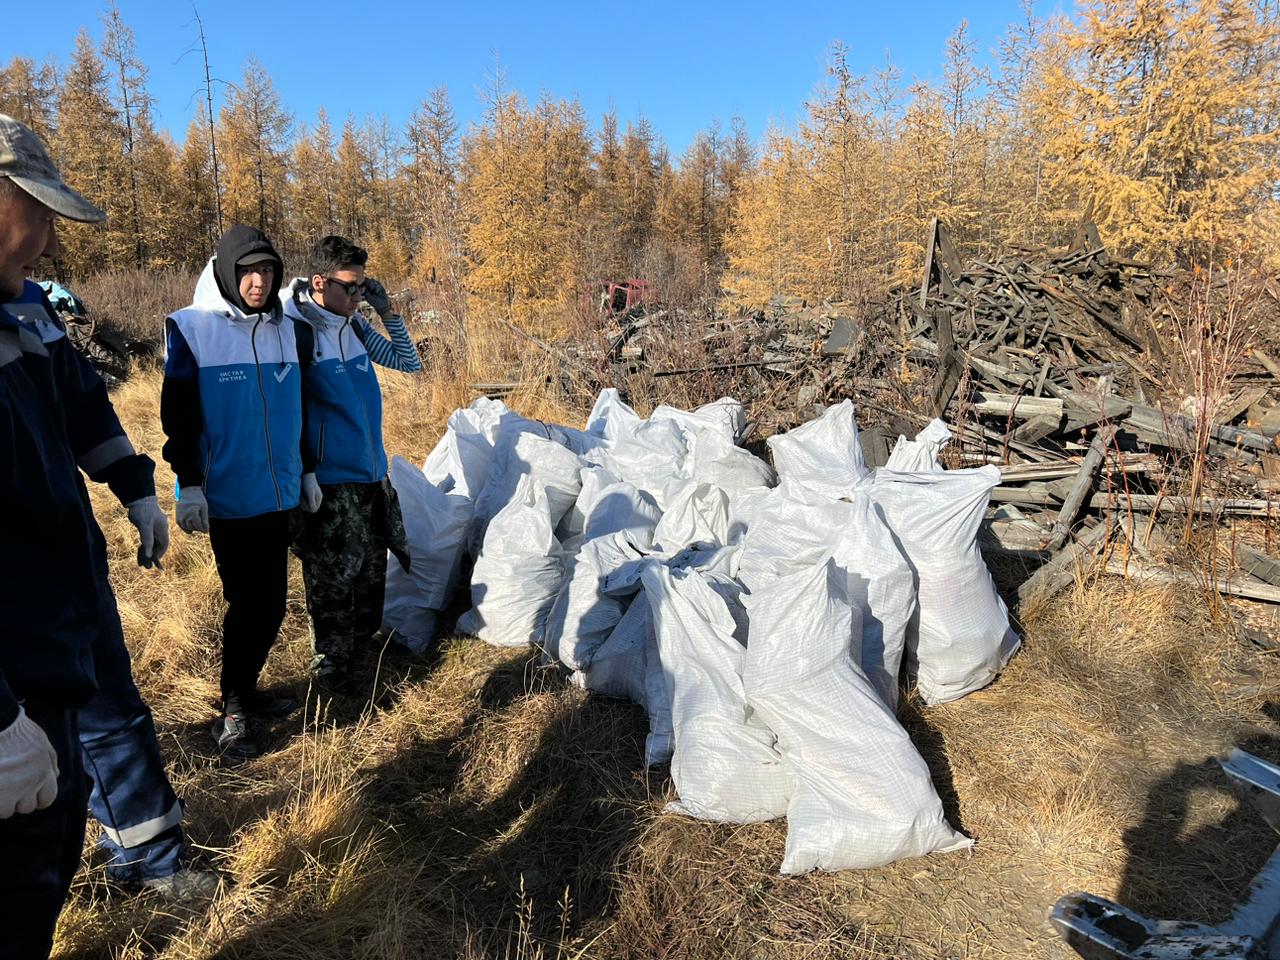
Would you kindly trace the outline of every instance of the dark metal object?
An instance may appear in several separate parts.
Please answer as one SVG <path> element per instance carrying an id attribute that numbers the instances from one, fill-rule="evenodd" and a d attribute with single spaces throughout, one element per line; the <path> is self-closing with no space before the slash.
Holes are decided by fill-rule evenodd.
<path id="1" fill-rule="evenodd" d="M 1084 893 L 1072 893 L 1058 900 L 1049 918 L 1073 949 L 1086 960 L 1278 960 L 1280 956 L 1280 848 L 1256 876 L 1245 899 L 1239 903 L 1228 920 L 1215 926 L 1183 921 L 1154 920 L 1100 897 Z M 1280 832 L 1280 768 L 1244 751 L 1236 750 L 1219 762 L 1225 774 L 1273 828 Z"/>

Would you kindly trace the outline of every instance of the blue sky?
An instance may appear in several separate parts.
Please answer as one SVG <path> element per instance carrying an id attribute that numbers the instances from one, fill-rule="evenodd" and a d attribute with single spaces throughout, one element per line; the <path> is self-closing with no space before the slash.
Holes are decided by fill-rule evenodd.
<path id="1" fill-rule="evenodd" d="M 755 139 L 772 123 L 789 129 L 822 76 L 828 49 L 835 39 L 847 44 L 856 70 L 868 74 L 883 63 L 886 49 L 907 80 L 939 76 L 945 38 L 966 18 L 980 57 L 988 57 L 1009 24 L 1020 17 L 1019 0 L 990 0 L 965 5 L 927 0 L 905 0 L 895 4 L 791 2 L 696 3 L 659 0 L 646 4 L 599 3 L 448 3 L 233 0 L 200 0 L 214 74 L 234 82 L 251 52 L 266 64 L 284 103 L 298 122 L 308 122 L 323 105 L 337 125 L 347 115 L 384 114 L 399 127 L 433 85 L 446 84 L 463 127 L 482 113 L 481 94 L 500 63 L 510 86 L 532 100 L 545 90 L 557 97 L 578 97 L 594 125 L 612 107 L 623 121 L 644 114 L 677 154 L 712 120 L 742 116 Z M 190 51 L 198 32 L 187 0 L 117 0 L 124 20 L 133 28 L 161 123 L 181 139 L 197 108 L 202 72 L 198 53 Z M 67 63 L 81 24 L 100 39 L 102 0 L 54 0 L 40 12 L 8 18 L 0 35 L 0 63 L 18 54 Z M 1055 0 L 1039 0 L 1036 13 L 1043 16 L 1058 8 Z"/>

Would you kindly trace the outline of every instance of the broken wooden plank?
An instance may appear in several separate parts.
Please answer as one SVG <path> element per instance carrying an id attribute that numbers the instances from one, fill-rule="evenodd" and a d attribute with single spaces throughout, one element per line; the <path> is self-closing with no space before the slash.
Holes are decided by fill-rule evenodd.
<path id="1" fill-rule="evenodd" d="M 941 417 L 953 396 L 961 378 L 962 370 L 955 343 L 951 312 L 943 308 L 935 308 L 932 312 L 933 325 L 938 348 L 939 367 L 932 396 L 933 413 L 937 417 Z"/>
<path id="2" fill-rule="evenodd" d="M 1133 429 L 1140 439 L 1166 446 L 1194 450 L 1198 424 L 1195 418 L 1179 413 L 1165 413 L 1155 408 L 1133 403 L 1131 412 L 1126 421 L 1126 426 Z M 1209 424 L 1206 430 L 1210 451 L 1225 456 L 1244 453 L 1241 449 L 1258 452 L 1271 452 L 1275 449 L 1264 435 L 1228 426 Z M 1249 462 L 1256 458 L 1248 457 Z"/>
<path id="3" fill-rule="evenodd" d="M 1043 483 L 1033 482 L 1024 486 L 1006 486 L 1000 485 L 993 488 L 989 500 L 994 503 L 1008 503 L 1026 506 L 1037 506 L 1042 507 L 1056 504 L 1061 502 L 1052 496 Z"/>
<path id="4" fill-rule="evenodd" d="M 1146 494 L 1127 494 L 1117 491 L 1109 493 L 1099 493 L 1090 498 L 1089 505 L 1092 509 L 1110 509 L 1117 512 L 1129 510 L 1144 513 L 1165 513 L 1184 514 L 1190 510 L 1205 514 L 1225 516 L 1274 517 L 1280 514 L 1280 501 L 1242 498 L 1201 498 L 1192 502 L 1185 496 Z"/>
<path id="5" fill-rule="evenodd" d="M 935 251 L 937 244 L 937 237 L 939 218 L 934 216 L 931 222 L 925 248 L 925 259 L 922 278 L 919 293 L 919 304 L 922 308 L 927 304 L 929 287 L 932 279 Z"/>
<path id="6" fill-rule="evenodd" d="M 1018 587 L 1017 593 L 1019 609 L 1047 600 L 1075 580 L 1078 566 L 1092 561 L 1099 548 L 1105 541 L 1109 528 L 1105 522 L 1100 522 L 1082 533 L 1080 537 L 1058 553 L 1040 568 L 1026 581 Z"/>
<path id="7" fill-rule="evenodd" d="M 1236 392 L 1234 396 L 1223 402 L 1216 414 L 1216 420 L 1219 425 L 1227 426 L 1268 395 L 1270 389 L 1264 385 L 1245 386 Z"/>
<path id="8" fill-rule="evenodd" d="M 1234 549 L 1236 562 L 1242 571 L 1255 579 L 1274 585 L 1280 586 L 1280 561 L 1245 544 L 1237 542 Z"/>
<path id="9" fill-rule="evenodd" d="M 1061 417 L 1039 416 L 1028 420 L 1017 428 L 1013 434 L 1013 438 L 1022 444 L 1033 444 L 1058 432 L 1062 424 Z"/>
<path id="10" fill-rule="evenodd" d="M 1250 352 L 1255 359 L 1278 381 L 1280 381 L 1280 364 L 1266 353 L 1257 347 L 1253 347 Z"/>
<path id="11" fill-rule="evenodd" d="M 1066 389 L 1049 382 L 1046 386 L 1046 391 L 1052 396 L 1062 399 L 1066 407 L 1068 422 L 1065 432 L 1105 420 L 1115 421 L 1126 418 L 1132 410 L 1132 403 L 1110 393 L 1100 395 L 1088 392 Z"/>
<path id="12" fill-rule="evenodd" d="M 1085 503 L 1090 510 L 1120 512 L 1185 514 L 1189 509 L 1210 515 L 1268 518 L 1280 516 L 1280 501 L 1256 499 L 1225 499 L 1203 498 L 1189 505 L 1187 497 L 1168 495 L 1140 494 L 1125 494 L 1120 491 L 1094 493 Z M 1033 483 L 1025 486 L 996 486 L 992 491 L 991 500 L 1029 506 L 1049 507 L 1061 502 L 1044 483 Z"/>
<path id="13" fill-rule="evenodd" d="M 1044 417 L 1062 419 L 1065 404 L 1060 398 L 1045 398 L 1026 395 L 980 391 L 974 391 L 971 398 L 971 407 L 980 414 L 1029 419 Z"/>
<path id="14" fill-rule="evenodd" d="M 996 464 L 1001 470 L 1003 483 L 1012 483 L 1036 480 L 1046 481 L 1073 476 L 1079 470 L 1080 460 L 1071 460 L 1056 462 L 1009 464 Z M 1127 453 L 1118 458 L 1110 452 L 1102 468 L 1105 472 L 1111 474 L 1123 473 L 1138 474 L 1152 471 L 1157 465 L 1155 458 L 1148 454 Z M 966 464 L 984 464 L 992 462 L 990 458 L 969 453 L 962 458 Z"/>
<path id="15" fill-rule="evenodd" d="M 1280 603 L 1280 586 L 1239 578 L 1215 578 L 1210 584 L 1197 574 L 1189 571 L 1124 562 L 1113 558 L 1105 566 L 1106 572 L 1142 582 L 1149 582 L 1193 586 L 1199 589 L 1212 589 L 1222 594 L 1261 602 Z"/>
<path id="16" fill-rule="evenodd" d="M 1104 459 L 1108 447 L 1114 437 L 1114 428 L 1104 428 L 1096 433 L 1087 453 L 1065 498 L 1050 535 L 1049 546 L 1050 550 L 1058 550 L 1063 546 L 1078 513 L 1093 482 L 1096 474 Z"/>

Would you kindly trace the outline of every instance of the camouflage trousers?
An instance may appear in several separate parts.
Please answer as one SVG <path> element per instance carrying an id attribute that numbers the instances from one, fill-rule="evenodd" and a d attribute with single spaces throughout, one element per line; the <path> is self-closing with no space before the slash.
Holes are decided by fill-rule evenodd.
<path id="1" fill-rule="evenodd" d="M 408 560 L 402 519 L 396 494 L 386 478 L 382 482 L 323 485 L 321 506 L 315 514 L 303 514 L 303 527 L 293 546 L 302 563 L 313 650 L 312 669 L 318 675 L 344 674 L 359 650 L 381 627 L 388 549 L 407 565 Z"/>

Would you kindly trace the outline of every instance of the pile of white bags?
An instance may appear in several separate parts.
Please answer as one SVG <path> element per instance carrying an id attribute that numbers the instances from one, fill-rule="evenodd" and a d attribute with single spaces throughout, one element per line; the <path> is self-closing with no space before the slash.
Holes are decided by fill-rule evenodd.
<path id="1" fill-rule="evenodd" d="M 646 763 L 669 762 L 679 799 L 669 809 L 703 819 L 742 823 L 787 816 L 788 838 L 783 873 L 858 868 L 971 844 L 946 823 L 928 769 L 895 716 L 902 660 L 907 658 L 927 703 L 954 699 L 991 682 L 1019 644 L 977 545 L 977 530 L 998 470 L 942 471 L 937 458 L 950 433 L 937 420 L 914 440 L 900 439 L 890 461 L 896 469 L 866 470 L 851 401 L 828 408 L 822 417 L 768 440 L 778 472 L 736 444 L 747 424 L 742 406 L 727 397 L 690 412 L 662 406 L 644 419 L 608 389 L 600 395 L 583 430 L 527 420 L 495 401 L 482 400 L 450 417 L 449 429 L 419 474 L 398 457 L 391 467 L 414 559 L 410 572 L 388 572 L 386 625 L 417 650 L 429 642 L 470 558 L 470 606 L 457 628 L 500 646 L 536 645 L 587 690 L 640 703 L 649 715 Z"/>

